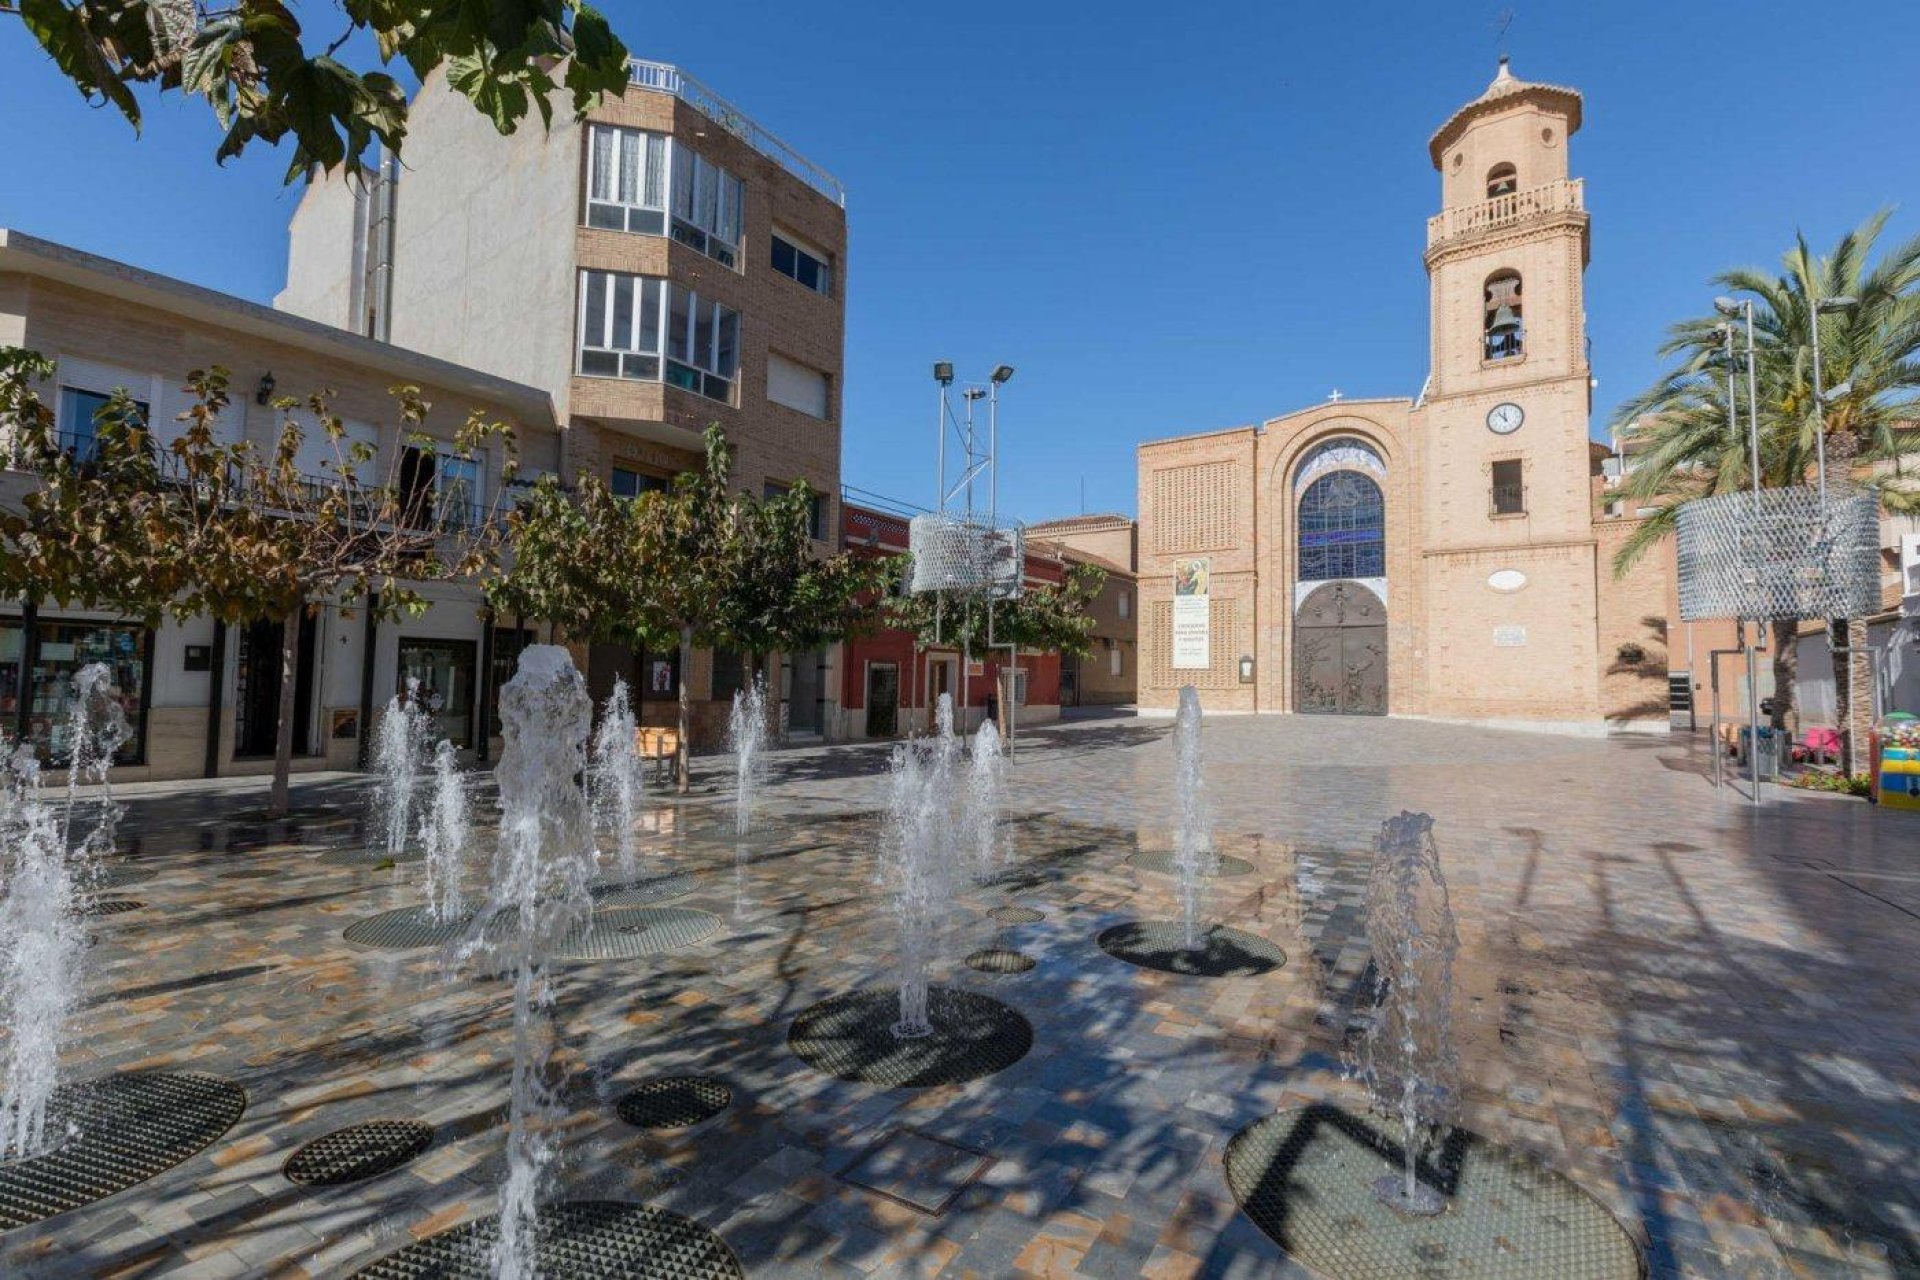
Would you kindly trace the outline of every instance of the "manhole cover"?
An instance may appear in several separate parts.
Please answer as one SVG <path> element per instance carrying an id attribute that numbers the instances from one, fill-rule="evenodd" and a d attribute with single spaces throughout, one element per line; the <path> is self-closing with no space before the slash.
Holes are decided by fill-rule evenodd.
<path id="1" fill-rule="evenodd" d="M 360 846 L 352 846 L 331 850 L 318 856 L 315 860 L 324 865 L 370 870 L 380 868 L 386 863 L 403 864 L 423 861 L 425 854 L 418 849 L 408 848 L 395 855 L 390 855 L 383 850 Z"/>
<path id="2" fill-rule="evenodd" d="M 360 946 L 382 949 L 409 949 L 439 946 L 464 935 L 472 920 L 471 914 L 461 914 L 445 922 L 437 921 L 425 905 L 392 910 L 360 920 L 346 928 L 343 935 L 347 941 Z"/>
<path id="3" fill-rule="evenodd" d="M 1135 921 L 1113 926 L 1098 935 L 1097 944 L 1113 957 L 1140 967 L 1182 975 L 1219 978 L 1253 976 L 1277 969 L 1287 961 L 1284 951 L 1266 939 L 1222 925 L 1207 926 L 1202 935 L 1204 946 L 1196 950 L 1185 949 L 1183 924 L 1171 921 Z"/>
<path id="4" fill-rule="evenodd" d="M 1172 852 L 1168 851 L 1137 852 L 1127 859 L 1128 864 L 1140 870 L 1176 876 L 1180 874 Z M 1252 863 L 1234 856 L 1221 854 L 1217 856 L 1216 868 L 1209 878 L 1247 875 L 1255 870 Z"/>
<path id="5" fill-rule="evenodd" d="M 969 967 L 982 972 L 997 974 L 1018 974 L 1027 972 L 1036 967 L 1037 962 L 1034 957 L 1012 949 L 990 947 L 973 952 L 967 956 L 965 962 Z"/>
<path id="6" fill-rule="evenodd" d="M 541 1206 L 535 1232 L 536 1273 L 549 1277 L 620 1280 L 737 1280 L 745 1275 L 730 1247 L 710 1229 L 684 1216 L 649 1206 L 602 1201 L 575 1201 Z M 355 1274 L 370 1280 L 488 1280 L 496 1274 L 491 1255 L 499 1234 L 497 1217 L 489 1216 L 429 1237 L 382 1258 Z"/>
<path id="7" fill-rule="evenodd" d="M 431 1126 L 414 1120 L 379 1120 L 349 1126 L 322 1136 L 296 1150 L 283 1165 L 283 1175 L 297 1184 L 320 1186 L 340 1185 L 373 1177 L 403 1166 L 432 1146 L 434 1131 Z"/>
<path id="8" fill-rule="evenodd" d="M 1045 913 L 1033 908 L 1014 905 L 1007 905 L 994 908 L 987 913 L 990 918 L 1001 924 L 1012 925 L 1035 923 L 1045 919 Z"/>
<path id="9" fill-rule="evenodd" d="M 1561 1280 L 1635 1280 L 1643 1273 L 1636 1244 L 1606 1209 L 1564 1176 L 1459 1129 L 1421 1169 L 1422 1181 L 1448 1195 L 1447 1211 L 1431 1217 L 1404 1216 L 1374 1198 L 1370 1183 L 1401 1167 L 1399 1137 L 1329 1105 L 1318 1105 L 1271 1115 L 1241 1130 L 1229 1143 L 1224 1158 L 1226 1179 L 1239 1206 L 1256 1225 L 1306 1268 L 1335 1280 L 1380 1280 L 1408 1276 L 1519 1280 L 1548 1276 Z"/>
<path id="10" fill-rule="evenodd" d="M 117 1075 L 60 1088 L 50 1108 L 49 1131 L 57 1124 L 73 1136 L 44 1154 L 0 1164 L 0 1231 L 22 1226 L 98 1201 L 150 1178 L 196 1154 L 220 1137 L 239 1119 L 246 1106 L 246 1092 L 226 1080 L 199 1073 L 140 1072 Z"/>
<path id="11" fill-rule="evenodd" d="M 221 873 L 218 878 L 224 880 L 241 880 L 264 879 L 278 876 L 280 872 L 266 868 L 247 868 Z"/>
<path id="12" fill-rule="evenodd" d="M 140 901 L 128 899 L 96 899 L 85 906 L 82 913 L 89 916 L 110 916 L 141 909 L 145 904 Z"/>
<path id="13" fill-rule="evenodd" d="M 151 869 L 121 864 L 109 866 L 101 870 L 91 881 L 93 887 L 99 889 L 116 889 L 151 879 L 158 873 Z"/>
<path id="14" fill-rule="evenodd" d="M 717 1115 L 732 1103 L 732 1089 L 719 1079 L 705 1076 L 671 1076 L 646 1080 L 617 1101 L 616 1110 L 622 1120 L 635 1127 L 647 1129 L 672 1129 L 688 1127 Z"/>
<path id="15" fill-rule="evenodd" d="M 699 885 L 699 876 L 687 873 L 669 873 L 660 875 L 595 886 L 590 892 L 597 907 L 641 906 L 669 900 L 692 892 Z"/>
<path id="16" fill-rule="evenodd" d="M 548 952 L 550 958 L 577 960 L 621 959 L 682 950 L 701 942 L 719 930 L 723 921 L 713 914 L 687 908 L 615 907 L 595 913 L 589 920 L 560 938 Z"/>
<path id="17" fill-rule="evenodd" d="M 960 1083 L 990 1075 L 1018 1062 L 1031 1049 L 1034 1030 L 1023 1015 L 999 1001 L 967 991 L 934 986 L 929 993 L 928 1015 L 934 1034 L 913 1040 L 894 1037 L 892 1027 L 900 1016 L 896 989 L 854 992 L 832 997 L 801 1012 L 789 1032 L 789 1047 L 813 1069 L 836 1078 L 894 1088 L 920 1088 Z"/>

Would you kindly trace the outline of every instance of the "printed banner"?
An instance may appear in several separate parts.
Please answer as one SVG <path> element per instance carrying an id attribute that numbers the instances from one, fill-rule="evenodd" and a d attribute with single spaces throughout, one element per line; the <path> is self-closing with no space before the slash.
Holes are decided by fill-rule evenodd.
<path id="1" fill-rule="evenodd" d="M 1207 669 L 1210 665 L 1210 558 L 1176 561 L 1171 637 L 1172 667 L 1176 670 Z"/>

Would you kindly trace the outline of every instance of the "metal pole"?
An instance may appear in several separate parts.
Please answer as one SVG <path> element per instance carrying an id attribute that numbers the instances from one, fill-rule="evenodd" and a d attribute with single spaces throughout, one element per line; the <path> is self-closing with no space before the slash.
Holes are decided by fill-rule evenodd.
<path id="1" fill-rule="evenodd" d="M 937 512 L 945 509 L 945 471 L 947 396 L 947 384 L 937 382 L 937 414 L 936 418 L 937 440 L 937 467 L 938 471 L 936 501 L 933 509 Z"/>
<path id="2" fill-rule="evenodd" d="M 1819 499 L 1824 516 L 1827 493 L 1827 484 L 1824 439 L 1825 434 L 1821 350 L 1818 319 L 1821 300 L 1817 297 L 1809 297 L 1810 336 L 1812 351 L 1813 404 L 1816 424 L 1816 455 Z"/>
<path id="3" fill-rule="evenodd" d="M 1753 302 L 1749 299 L 1744 302 L 1747 337 L 1747 368 L 1749 403 L 1749 435 L 1751 475 L 1756 517 L 1761 513 L 1761 466 L 1759 436 L 1756 357 Z"/>
<path id="4" fill-rule="evenodd" d="M 1761 650 L 1746 638 L 1746 621 L 1741 620 L 1741 637 L 1746 656 L 1749 715 L 1748 759 L 1751 803 L 1759 805 L 1761 780 L 1760 765 L 1759 710 L 1757 671 L 1757 654 Z M 1762 625 L 1757 619 L 1754 624 L 1756 631 L 1762 630 Z"/>

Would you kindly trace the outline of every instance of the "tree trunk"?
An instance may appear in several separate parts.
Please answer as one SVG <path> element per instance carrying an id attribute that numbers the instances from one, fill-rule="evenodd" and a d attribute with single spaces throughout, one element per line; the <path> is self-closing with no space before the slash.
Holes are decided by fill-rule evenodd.
<path id="1" fill-rule="evenodd" d="M 1797 620 L 1777 619 L 1772 622 L 1772 662 L 1774 681 L 1774 709 L 1771 722 L 1776 730 L 1791 730 L 1797 705 Z"/>
<path id="2" fill-rule="evenodd" d="M 296 607 L 282 618 L 281 675 L 274 766 L 268 808 L 268 818 L 284 818 L 290 810 L 290 778 L 292 758 L 298 648 L 303 608 Z"/>
<path id="3" fill-rule="evenodd" d="M 692 648 L 692 632 L 690 627 L 682 627 L 679 650 L 678 712 L 677 789 L 680 794 L 686 794 L 691 790 L 690 766 L 691 699 L 688 673 L 690 669 Z"/>
<path id="4" fill-rule="evenodd" d="M 1850 776 L 1863 777 L 1869 773 L 1868 755 L 1873 724 L 1873 664 L 1868 648 L 1868 627 L 1863 619 L 1849 619 L 1832 627 L 1830 637 L 1836 636 L 1834 661 L 1837 717 L 1842 736 L 1842 759 L 1845 772 Z M 1843 654 L 1837 651 L 1842 645 L 1849 651 Z"/>

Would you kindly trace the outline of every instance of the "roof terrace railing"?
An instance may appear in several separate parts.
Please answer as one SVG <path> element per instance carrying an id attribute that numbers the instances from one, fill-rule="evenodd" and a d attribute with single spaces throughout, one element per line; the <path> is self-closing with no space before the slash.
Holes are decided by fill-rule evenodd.
<path id="1" fill-rule="evenodd" d="M 694 77 L 670 64 L 642 59 L 629 60 L 629 81 L 636 86 L 675 95 L 842 207 L 846 204 L 845 186 L 831 174 L 814 163 Z"/>

